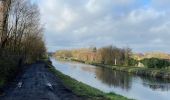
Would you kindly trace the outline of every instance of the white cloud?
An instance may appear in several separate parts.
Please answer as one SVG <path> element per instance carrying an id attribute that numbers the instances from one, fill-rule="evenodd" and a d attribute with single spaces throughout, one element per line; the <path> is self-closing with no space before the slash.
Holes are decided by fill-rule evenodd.
<path id="1" fill-rule="evenodd" d="M 101 9 L 100 5 L 96 4 L 98 3 L 97 0 L 89 0 L 87 4 L 86 5 L 87 10 L 90 12 L 95 12 L 100 10 Z"/>
<path id="2" fill-rule="evenodd" d="M 162 33 L 163 34 L 170 34 L 170 22 L 165 22 L 167 23 L 163 23 L 163 24 L 156 27 L 151 28 L 150 31 L 156 34 Z"/>
<path id="3" fill-rule="evenodd" d="M 85 6 L 86 7 L 88 11 L 94 13 L 92 12 L 97 12 L 103 10 L 105 10 L 112 7 L 117 6 L 124 6 L 131 5 L 137 1 L 133 0 L 88 0 L 88 1 Z"/>
<path id="4" fill-rule="evenodd" d="M 43 0 L 43 1 L 40 5 L 41 8 L 42 18 L 44 22 L 45 24 L 46 22 L 47 28 L 48 30 L 55 31 L 63 31 L 68 27 L 70 26 L 73 21 L 74 23 L 74 19 L 75 20 L 77 15 L 76 14 L 72 9 L 72 8 L 66 5 L 67 4 L 62 4 L 62 2 L 58 2 L 57 0 L 49 0 L 47 3 L 46 0 Z"/>
<path id="5" fill-rule="evenodd" d="M 163 42 L 162 39 L 158 38 L 155 39 L 151 42 L 156 43 L 162 43 Z"/>
<path id="6" fill-rule="evenodd" d="M 164 16 L 164 12 L 160 12 L 156 11 L 153 9 L 138 9 L 136 10 L 135 10 L 130 13 L 128 18 L 130 18 L 128 20 L 135 23 L 140 23 L 144 21 L 147 21 L 156 19 L 162 16 Z"/>
<path id="7" fill-rule="evenodd" d="M 65 0 L 42 0 L 39 5 L 41 10 L 42 15 L 42 19 L 46 25 L 46 34 L 45 34 L 48 46 L 50 47 L 50 50 L 55 47 L 63 48 L 80 47 L 86 47 L 91 45 L 95 45 L 99 47 L 102 46 L 112 44 L 122 47 L 123 46 L 129 46 L 136 51 L 159 50 L 161 45 L 165 47 L 165 51 L 170 50 L 166 46 L 170 45 L 170 42 L 167 42 L 170 35 L 170 31 L 169 27 L 170 17 L 169 19 L 170 14 L 167 9 L 160 9 L 156 7 L 156 2 L 151 1 L 146 8 L 146 4 L 139 0 L 77 0 L 73 1 Z M 157 0 L 157 3 L 161 1 L 162 0 Z M 154 44 L 159 43 L 159 46 Z"/>
<path id="8" fill-rule="evenodd" d="M 63 31 L 64 30 L 71 25 L 71 23 L 75 21 L 76 17 L 76 12 L 75 14 L 72 10 L 71 12 L 71 8 L 65 7 L 63 10 L 63 11 L 60 16 L 57 20 L 56 25 L 56 29 L 59 31 Z"/>

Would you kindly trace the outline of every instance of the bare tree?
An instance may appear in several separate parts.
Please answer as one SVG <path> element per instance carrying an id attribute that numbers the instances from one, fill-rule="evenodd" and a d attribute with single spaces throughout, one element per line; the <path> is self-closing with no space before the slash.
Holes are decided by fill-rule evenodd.
<path id="1" fill-rule="evenodd" d="M 30 59 L 34 58 L 35 59 L 39 57 L 46 52 L 45 45 L 43 37 L 43 28 L 40 22 L 40 13 L 38 8 L 37 5 L 35 5 L 31 4 L 29 0 L 7 0 L 4 4 L 5 9 L 4 18 L 4 30 L 1 36 L 1 40 L 2 40 L 0 44 L 0 48 L 4 53 L 2 54 L 15 55 L 19 57 L 23 57 L 26 59 Z"/>

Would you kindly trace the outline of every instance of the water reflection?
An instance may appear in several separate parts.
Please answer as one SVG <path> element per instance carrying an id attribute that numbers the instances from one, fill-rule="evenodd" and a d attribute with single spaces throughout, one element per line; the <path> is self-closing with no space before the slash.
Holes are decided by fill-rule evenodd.
<path id="1" fill-rule="evenodd" d="M 131 87 L 132 85 L 132 77 L 126 73 L 125 73 L 118 71 L 111 70 L 107 68 L 96 68 L 96 69 L 95 73 L 97 78 L 103 82 L 105 84 L 109 85 L 110 87 L 114 86 L 115 87 L 119 87 L 128 91 Z"/>
<path id="2" fill-rule="evenodd" d="M 139 77 L 142 79 L 143 83 L 144 86 L 147 87 L 151 88 L 153 90 L 158 90 L 165 91 L 169 91 L 170 89 L 170 81 L 168 80 L 161 79 L 150 77 Z"/>

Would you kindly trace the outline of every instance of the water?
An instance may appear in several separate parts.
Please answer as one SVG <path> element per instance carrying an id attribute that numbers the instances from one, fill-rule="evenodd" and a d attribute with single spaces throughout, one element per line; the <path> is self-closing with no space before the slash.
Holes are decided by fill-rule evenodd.
<path id="1" fill-rule="evenodd" d="M 54 59 L 51 59 L 53 64 L 54 65 L 56 69 L 69 76 L 77 80 L 89 85 L 102 91 L 107 93 L 112 92 L 131 98 L 139 100 L 170 100 L 170 81 L 160 80 L 152 78 L 138 77 L 140 76 L 131 75 L 127 73 L 123 72 L 116 71 L 106 68 L 99 67 L 86 64 L 84 64 L 76 62 L 64 62 L 58 61 Z"/>

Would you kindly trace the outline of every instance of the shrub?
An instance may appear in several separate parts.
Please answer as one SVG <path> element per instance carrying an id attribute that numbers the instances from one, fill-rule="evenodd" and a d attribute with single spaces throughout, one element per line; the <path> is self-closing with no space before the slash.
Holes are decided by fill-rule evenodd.
<path id="1" fill-rule="evenodd" d="M 2 88 L 7 82 L 13 78 L 19 69 L 17 66 L 17 65 L 14 61 L 9 59 L 7 60 L 3 59 L 3 61 L 1 58 L 0 63 L 0 88 Z"/>
<path id="2" fill-rule="evenodd" d="M 146 66 L 149 68 L 165 68 L 169 66 L 170 64 L 170 62 L 166 60 L 162 59 L 154 58 L 146 58 L 141 61 L 141 62 Z"/>
<path id="3" fill-rule="evenodd" d="M 132 58 L 130 58 L 128 62 L 128 66 L 136 66 L 138 63 L 138 61 Z"/>

